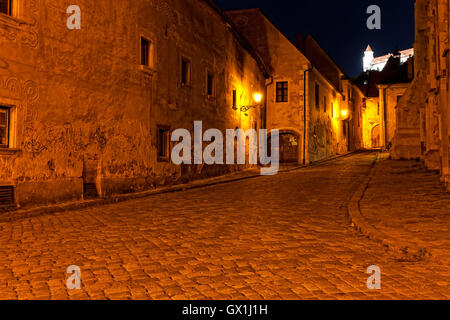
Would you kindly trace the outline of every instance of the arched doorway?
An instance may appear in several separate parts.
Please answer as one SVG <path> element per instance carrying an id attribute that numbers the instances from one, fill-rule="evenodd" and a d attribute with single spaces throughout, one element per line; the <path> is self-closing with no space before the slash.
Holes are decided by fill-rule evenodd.
<path id="1" fill-rule="evenodd" d="M 280 140 L 280 163 L 299 163 L 299 150 L 300 150 L 299 146 L 300 144 L 299 135 L 292 132 L 280 132 L 279 136 Z"/>
<path id="2" fill-rule="evenodd" d="M 377 125 L 373 127 L 371 137 L 371 144 L 372 148 L 378 148 L 381 146 L 380 141 L 381 143 L 380 130 L 380 126 L 378 123 Z"/>

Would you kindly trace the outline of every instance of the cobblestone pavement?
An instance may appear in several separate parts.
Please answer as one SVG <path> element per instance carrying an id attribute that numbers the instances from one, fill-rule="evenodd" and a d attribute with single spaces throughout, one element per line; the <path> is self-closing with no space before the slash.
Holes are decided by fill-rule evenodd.
<path id="1" fill-rule="evenodd" d="M 432 254 L 433 258 L 438 259 L 447 266 L 450 262 L 450 193 L 446 192 L 444 186 L 440 182 L 438 173 L 426 169 L 421 162 L 409 161 L 390 161 L 385 153 L 376 166 L 374 175 L 360 204 L 362 215 L 368 223 L 380 231 L 395 243 L 403 242 L 412 246 L 425 249 Z"/>
<path id="2" fill-rule="evenodd" d="M 358 154 L 313 167 L 269 177 L 263 177 L 177 193 L 165 194 L 118 204 L 29 218 L 0 224 L 0 298 L 7 299 L 150 299 L 417 299 L 450 298 L 448 281 L 450 274 L 448 266 L 427 260 L 413 262 L 403 261 L 377 243 L 365 238 L 350 227 L 346 215 L 345 205 L 368 171 L 375 154 Z M 376 264 L 382 269 L 382 290 L 371 291 L 366 288 L 367 267 Z M 66 290 L 66 267 L 77 264 L 81 268 L 82 290 Z"/>

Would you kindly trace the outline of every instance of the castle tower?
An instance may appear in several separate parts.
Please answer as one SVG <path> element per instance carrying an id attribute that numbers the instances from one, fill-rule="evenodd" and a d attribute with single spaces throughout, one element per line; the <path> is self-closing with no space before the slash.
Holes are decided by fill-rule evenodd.
<path id="1" fill-rule="evenodd" d="M 368 71 L 371 69 L 371 65 L 374 59 L 374 53 L 370 46 L 371 45 L 368 45 L 364 53 L 363 64 L 363 68 L 364 72 Z"/>

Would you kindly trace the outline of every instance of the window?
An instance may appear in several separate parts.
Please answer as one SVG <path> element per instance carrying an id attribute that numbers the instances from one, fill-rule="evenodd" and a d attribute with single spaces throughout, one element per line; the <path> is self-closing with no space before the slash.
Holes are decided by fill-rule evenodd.
<path id="1" fill-rule="evenodd" d="M 10 127 L 10 111 L 8 108 L 0 107 L 0 148 L 9 148 L 9 136 L 10 130 L 9 125 Z"/>
<path id="2" fill-rule="evenodd" d="M 147 39 L 143 37 L 141 37 L 141 65 L 149 67 L 153 66 L 152 65 L 152 42 Z"/>
<path id="3" fill-rule="evenodd" d="M 317 83 L 315 86 L 315 105 L 316 109 L 319 109 L 319 86 Z"/>
<path id="4" fill-rule="evenodd" d="M 233 90 L 232 103 L 234 104 L 232 105 L 233 109 L 237 109 L 237 91 L 235 90 Z"/>
<path id="5" fill-rule="evenodd" d="M 402 97 L 402 95 L 398 95 L 400 96 L 397 96 L 397 105 L 398 105 Z"/>
<path id="6" fill-rule="evenodd" d="M 215 94 L 215 79 L 213 73 L 209 72 L 207 74 L 207 93 L 208 97 L 213 97 Z"/>
<path id="7" fill-rule="evenodd" d="M 181 65 L 181 82 L 182 86 L 185 86 L 190 85 L 191 71 L 191 64 L 189 60 L 185 58 L 182 58 Z"/>
<path id="8" fill-rule="evenodd" d="M 327 98 L 328 97 L 324 96 L 324 112 L 327 112 Z"/>
<path id="9" fill-rule="evenodd" d="M 0 0 L 0 13 L 6 14 L 8 15 L 12 15 L 12 1 L 14 0 Z"/>
<path id="10" fill-rule="evenodd" d="M 166 126 L 158 126 L 157 129 L 157 135 L 158 161 L 161 162 L 168 162 L 170 159 L 170 149 L 169 151 L 170 143 L 170 127 Z"/>
<path id="11" fill-rule="evenodd" d="M 276 101 L 277 103 L 284 102 L 288 102 L 288 82 L 286 81 L 282 82 L 277 82 L 276 85 Z"/>

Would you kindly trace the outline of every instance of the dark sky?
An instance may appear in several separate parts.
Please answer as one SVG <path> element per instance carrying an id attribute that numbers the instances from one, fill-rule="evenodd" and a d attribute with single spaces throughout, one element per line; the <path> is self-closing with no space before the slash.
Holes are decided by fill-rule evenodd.
<path id="1" fill-rule="evenodd" d="M 293 41 L 297 33 L 314 35 L 322 46 L 344 71 L 350 76 L 358 75 L 362 70 L 362 57 L 365 49 L 369 43 L 377 57 L 391 52 L 397 47 L 401 50 L 411 48 L 414 41 L 414 0 L 276 0 L 216 0 L 217 4 L 225 10 L 231 9 L 260 8 L 267 17 L 285 34 Z M 369 16 L 366 12 L 369 5 L 378 5 L 381 9 L 381 30 L 369 30 L 365 24 Z"/>

